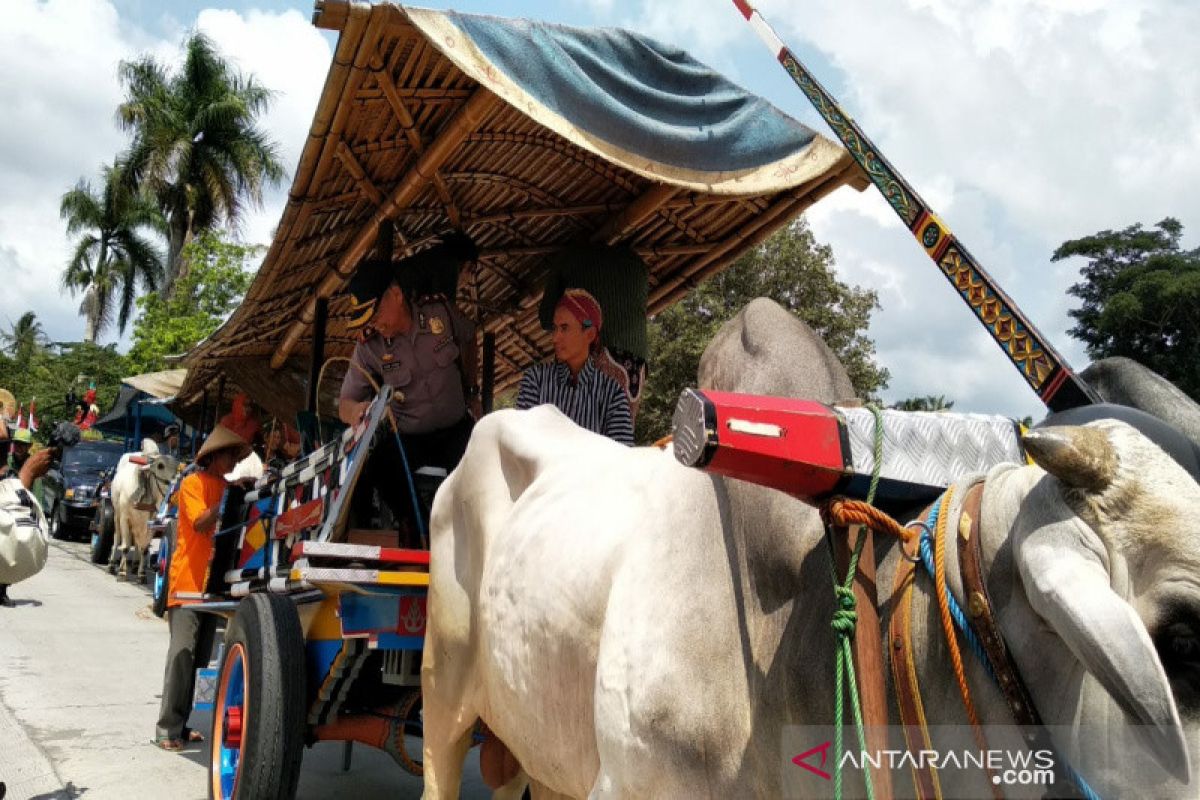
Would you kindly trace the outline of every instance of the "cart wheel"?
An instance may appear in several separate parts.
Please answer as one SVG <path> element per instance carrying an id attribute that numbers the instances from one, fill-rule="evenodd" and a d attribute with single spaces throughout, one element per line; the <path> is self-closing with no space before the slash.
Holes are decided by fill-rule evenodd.
<path id="1" fill-rule="evenodd" d="M 114 520 L 112 507 L 104 503 L 98 513 L 97 530 L 92 531 L 90 560 L 94 564 L 106 564 L 111 554 L 114 535 Z"/>
<path id="2" fill-rule="evenodd" d="M 153 595 L 153 611 L 156 616 L 163 617 L 167 607 L 169 573 L 174 540 L 175 523 L 172 519 L 163 534 L 152 577 Z"/>
<path id="3" fill-rule="evenodd" d="M 220 666 L 211 737 L 209 800 L 235 800 L 239 798 L 293 798 L 297 790 L 304 739 L 305 690 L 304 671 L 295 669 L 305 658 L 303 635 L 295 606 L 287 597 L 256 593 L 242 601 L 226 635 L 225 651 Z"/>
<path id="4" fill-rule="evenodd" d="M 416 748 L 417 759 L 409 754 L 407 736 L 423 737 L 423 707 L 421 690 L 415 690 L 398 707 L 398 723 L 395 733 L 397 739 L 395 743 L 402 769 L 417 777 L 423 777 L 423 761 L 418 757 L 422 755 L 422 746 Z"/>

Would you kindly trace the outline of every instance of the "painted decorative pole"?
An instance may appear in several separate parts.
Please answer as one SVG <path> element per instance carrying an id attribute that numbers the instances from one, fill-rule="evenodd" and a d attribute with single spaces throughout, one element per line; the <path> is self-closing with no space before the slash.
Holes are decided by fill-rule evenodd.
<path id="1" fill-rule="evenodd" d="M 1054 412 L 1100 402 L 1100 398 L 1074 372 L 945 225 L 887 160 L 875 145 L 786 46 L 757 10 L 744 0 L 733 0 L 734 4 L 797 84 L 912 233 L 1043 402 Z"/>

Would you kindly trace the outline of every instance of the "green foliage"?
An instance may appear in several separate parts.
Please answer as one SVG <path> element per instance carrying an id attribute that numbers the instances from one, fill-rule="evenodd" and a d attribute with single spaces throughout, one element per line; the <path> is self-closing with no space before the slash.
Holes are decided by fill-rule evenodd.
<path id="1" fill-rule="evenodd" d="M 150 56 L 119 64 L 119 78 L 126 91 L 126 100 L 118 107 L 118 119 L 124 128 L 133 132 L 133 141 L 126 157 L 129 180 L 154 196 L 167 219 L 168 257 L 164 294 L 171 295 L 183 264 L 182 248 L 197 231 L 209 229 L 223 221 L 234 227 L 240 219 L 247 201 L 260 205 L 263 185 L 277 185 L 285 175 L 276 144 L 257 126 L 258 117 L 268 109 L 274 93 L 257 83 L 253 76 L 243 76 L 223 57 L 211 40 L 201 33 L 192 33 L 184 43 L 184 61 L 174 73 Z"/>
<path id="2" fill-rule="evenodd" d="M 948 400 L 942 395 L 931 396 L 910 397 L 893 404 L 890 408 L 905 411 L 947 411 L 953 409 L 954 401 Z"/>
<path id="3" fill-rule="evenodd" d="M 879 306 L 876 293 L 839 282 L 833 271 L 834 258 L 830 247 L 816 242 L 806 222 L 802 219 L 779 232 L 723 272 L 706 281 L 684 299 L 651 320 L 649 330 L 649 375 L 636 425 L 638 442 L 650 442 L 669 432 L 674 406 L 683 387 L 694 385 L 701 354 L 718 329 L 752 299 L 763 296 L 773 299 L 811 326 L 843 362 L 859 395 L 870 400 L 887 385 L 888 373 L 874 362 L 874 344 L 865 333 L 871 312 Z"/>
<path id="4" fill-rule="evenodd" d="M 1180 246 L 1183 228 L 1177 220 L 1168 217 L 1148 231 L 1139 223 L 1119 231 L 1107 230 L 1062 244 L 1054 253 L 1054 261 L 1078 255 L 1089 260 L 1081 271 L 1083 280 L 1070 288 L 1068 292 L 1082 301 L 1081 307 L 1068 312 L 1077 323 L 1069 333 L 1084 342 L 1092 359 L 1119 356 L 1130 357 L 1169 379 L 1193 398 L 1200 398 L 1200 317 L 1195 310 L 1200 307 L 1200 249 L 1185 251 Z"/>
<path id="5" fill-rule="evenodd" d="M 173 295 L 166 298 L 155 292 L 138 299 L 139 315 L 134 325 L 133 344 L 128 355 L 129 365 L 134 374 L 168 369 L 166 356 L 184 354 L 219 327 L 240 302 L 253 279 L 252 262 L 260 256 L 263 248 L 227 242 L 217 231 L 204 231 L 184 248 L 182 259 L 187 268 Z"/>
<path id="6" fill-rule="evenodd" d="M 102 414 L 110 408 L 118 393 L 121 379 L 128 375 L 126 358 L 116 351 L 116 343 L 102 347 L 88 342 L 56 344 L 54 348 L 38 348 L 26 359 L 0 357 L 0 386 L 10 390 L 27 409 L 31 400 L 36 399 L 40 426 L 39 438 L 45 438 L 54 421 L 65 418 L 64 397 L 72 387 L 81 398 L 88 387 L 88 380 L 96 380 L 97 404 Z"/>
<path id="7" fill-rule="evenodd" d="M 111 322 L 114 306 L 117 313 L 118 329 L 123 333 L 133 310 L 139 286 L 153 291 L 159 284 L 163 270 L 161 257 L 156 247 L 142 235 L 145 230 L 159 231 L 163 230 L 163 220 L 153 203 L 143 195 L 129 188 L 119 165 L 108 165 L 103 168 L 103 181 L 98 194 L 84 178 L 61 198 L 60 215 L 66 222 L 68 235 L 78 236 L 72 256 L 62 275 L 62 286 L 73 294 L 84 293 L 80 313 L 86 320 L 85 340 L 94 342 Z"/>
<path id="8" fill-rule="evenodd" d="M 8 332 L 0 332 L 0 340 L 7 355 L 17 362 L 29 362 L 39 352 L 45 349 L 49 341 L 36 317 L 35 312 L 26 312 L 19 318 L 17 322 L 12 324 Z"/>

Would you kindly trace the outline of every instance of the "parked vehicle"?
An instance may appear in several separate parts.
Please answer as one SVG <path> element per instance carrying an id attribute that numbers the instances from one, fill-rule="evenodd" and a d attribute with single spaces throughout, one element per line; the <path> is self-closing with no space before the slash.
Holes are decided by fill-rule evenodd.
<path id="1" fill-rule="evenodd" d="M 125 450 L 120 443 L 107 441 L 83 441 L 64 451 L 60 468 L 49 471 L 44 478 L 44 489 L 48 507 L 47 515 L 52 535 L 56 538 L 66 538 L 71 535 L 81 536 L 88 531 L 100 504 L 99 491 L 105 475 L 116 465 Z"/>
<path id="2" fill-rule="evenodd" d="M 97 492 L 97 502 L 94 515 L 89 528 L 91 532 L 91 562 L 95 564 L 105 564 L 109 559 L 114 540 L 115 526 L 115 517 L 111 500 L 111 481 L 115 471 L 115 467 L 103 473 Z"/>

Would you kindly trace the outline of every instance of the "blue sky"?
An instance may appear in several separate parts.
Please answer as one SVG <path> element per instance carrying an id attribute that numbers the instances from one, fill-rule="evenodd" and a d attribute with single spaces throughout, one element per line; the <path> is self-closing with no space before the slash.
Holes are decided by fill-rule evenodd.
<path id="1" fill-rule="evenodd" d="M 1080 369 L 1088 363 L 1080 345 L 1066 334 L 1072 301 L 1064 292 L 1078 277 L 1079 263 L 1050 264 L 1050 254 L 1064 239 L 1176 215 L 1194 247 L 1200 217 L 1200 60 L 1193 33 L 1200 29 L 1200 3 L 1167 0 L 762 0 L 758 7 L 1071 364 Z M 6 0 L 6 25 L 0 31 L 0 103 L 8 118 L 0 137 L 0 326 L 33 309 L 55 340 L 81 338 L 78 299 L 64 296 L 57 282 L 70 247 L 57 214 L 57 199 L 81 177 L 90 177 L 126 143 L 111 116 L 121 94 L 114 74 L 117 61 L 147 52 L 172 60 L 186 31 L 197 26 L 212 35 L 224 52 L 281 94 L 265 123 L 294 167 L 337 39 L 310 26 L 312 3 L 265 0 L 232 3 L 144 0 Z M 966 410 L 1039 416 L 1040 404 L 873 189 L 860 194 L 843 188 L 807 214 L 818 238 L 832 245 L 842 279 L 879 290 L 882 306 L 871 326 L 880 361 L 894 376 L 886 399 L 941 393 Z M 591 26 L 621 26 L 673 42 L 828 136 L 826 127 L 726 0 L 563 0 L 559 2 L 460 0 L 454 3 L 425 1 L 422 5 Z M 286 188 L 269 195 L 240 231 L 247 240 L 267 242 L 282 210 Z"/>

